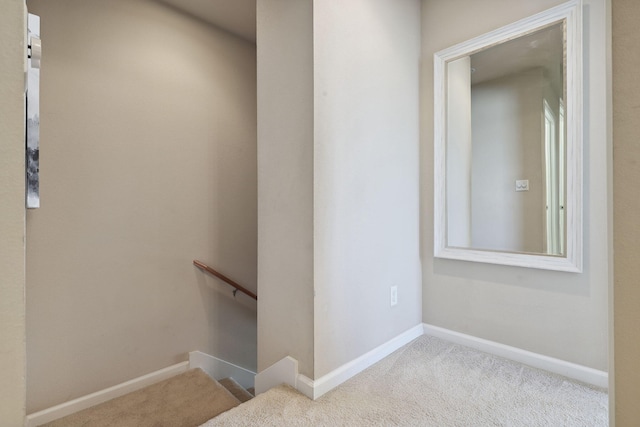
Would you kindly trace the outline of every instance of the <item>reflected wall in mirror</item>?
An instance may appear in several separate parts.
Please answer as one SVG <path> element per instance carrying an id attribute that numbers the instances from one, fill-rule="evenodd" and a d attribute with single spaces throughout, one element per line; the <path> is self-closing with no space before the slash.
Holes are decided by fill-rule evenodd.
<path id="1" fill-rule="evenodd" d="M 504 251 L 562 255 L 564 246 L 564 166 L 559 160 L 565 153 L 565 140 L 560 110 L 564 103 L 564 23 L 560 22 L 543 29 L 449 62 L 446 67 L 448 85 L 447 90 L 447 180 L 448 246 Z"/>
<path id="2" fill-rule="evenodd" d="M 568 271 L 581 271 L 581 125 L 581 1 L 575 0 L 435 54 L 435 257 Z"/>

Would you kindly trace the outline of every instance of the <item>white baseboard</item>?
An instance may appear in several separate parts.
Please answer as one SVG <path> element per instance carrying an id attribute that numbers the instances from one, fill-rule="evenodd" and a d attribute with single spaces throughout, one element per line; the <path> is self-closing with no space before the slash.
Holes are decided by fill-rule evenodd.
<path id="1" fill-rule="evenodd" d="M 260 373 L 256 377 L 256 393 L 262 393 L 282 383 L 289 384 L 306 396 L 314 400 L 386 357 L 398 349 L 407 344 L 424 333 L 423 326 L 419 324 L 396 337 L 348 363 L 338 368 L 316 380 L 312 380 L 304 375 L 298 373 L 298 361 L 290 357 L 286 357 Z"/>
<path id="2" fill-rule="evenodd" d="M 309 397 L 314 400 L 318 398 L 389 355 L 400 348 L 422 335 L 424 330 L 422 325 L 417 325 L 403 333 L 363 355 L 323 376 L 316 380 L 312 380 L 302 375 L 298 375 L 298 390 Z"/>
<path id="3" fill-rule="evenodd" d="M 99 404 L 164 380 L 189 370 L 189 362 L 185 361 L 114 386 L 55 406 L 44 410 L 27 415 L 25 427 L 36 427 L 82 410 Z"/>
<path id="4" fill-rule="evenodd" d="M 283 383 L 287 384 L 297 389 L 298 367 L 298 361 L 290 356 L 287 356 L 256 375 L 255 380 L 255 387 L 256 395 L 266 392 L 266 391 Z"/>
<path id="5" fill-rule="evenodd" d="M 191 369 L 196 368 L 200 368 L 212 378 L 216 380 L 231 377 L 246 389 L 253 387 L 256 373 L 218 358 L 199 351 L 194 351 L 189 353 L 189 366 Z"/>
<path id="6" fill-rule="evenodd" d="M 608 376 L 607 372 L 602 371 L 543 355 L 491 341 L 457 332 L 428 324 L 424 324 L 424 333 L 448 341 L 521 363 L 536 368 L 544 370 L 599 387 L 608 388 Z"/>

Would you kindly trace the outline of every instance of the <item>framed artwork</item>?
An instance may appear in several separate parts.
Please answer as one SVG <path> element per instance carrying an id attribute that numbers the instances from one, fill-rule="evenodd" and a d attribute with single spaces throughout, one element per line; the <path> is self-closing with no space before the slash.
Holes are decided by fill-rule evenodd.
<path id="1" fill-rule="evenodd" d="M 26 208 L 31 209 L 40 207 L 39 174 L 39 142 L 40 138 L 39 99 L 40 63 L 41 53 L 40 30 L 40 17 L 29 13 L 28 18 L 28 42 L 29 40 L 26 103 Z"/>

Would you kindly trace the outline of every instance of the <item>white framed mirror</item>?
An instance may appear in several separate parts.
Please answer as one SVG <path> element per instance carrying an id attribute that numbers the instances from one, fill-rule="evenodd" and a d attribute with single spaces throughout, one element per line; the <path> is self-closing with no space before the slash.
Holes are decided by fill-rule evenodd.
<path id="1" fill-rule="evenodd" d="M 572 272 L 582 272 L 582 1 L 574 0 L 438 52 L 434 56 L 434 174 L 434 256 L 442 258 Z"/>

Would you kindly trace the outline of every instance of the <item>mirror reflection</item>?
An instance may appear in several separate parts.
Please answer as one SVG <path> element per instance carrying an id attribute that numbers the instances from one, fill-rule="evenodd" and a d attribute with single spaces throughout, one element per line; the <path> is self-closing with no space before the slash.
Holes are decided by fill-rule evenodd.
<path id="1" fill-rule="evenodd" d="M 566 110 L 566 61 L 565 20 L 544 28 L 456 59 L 446 63 L 446 200 L 447 246 L 509 252 L 536 253 L 561 256 L 566 254 Z"/>

